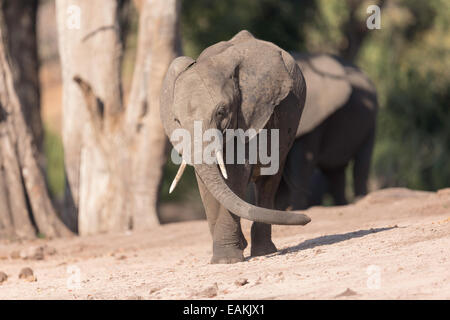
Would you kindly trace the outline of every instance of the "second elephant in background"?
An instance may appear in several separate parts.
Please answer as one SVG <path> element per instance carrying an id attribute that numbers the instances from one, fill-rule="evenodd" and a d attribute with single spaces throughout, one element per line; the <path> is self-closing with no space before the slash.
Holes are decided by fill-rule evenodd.
<path id="1" fill-rule="evenodd" d="M 304 209 L 312 205 L 317 205 L 323 191 L 324 179 L 333 198 L 335 205 L 342 205 L 347 203 L 345 192 L 346 179 L 345 170 L 350 162 L 354 160 L 353 173 L 353 179 L 355 198 L 367 194 L 367 184 L 375 135 L 376 116 L 378 107 L 376 90 L 374 86 L 364 73 L 354 66 L 330 55 L 312 55 L 292 54 L 303 72 L 307 87 L 307 94 L 305 106 L 298 129 L 295 141 L 288 155 L 286 162 L 282 180 L 277 194 L 277 207 L 284 210 L 288 208 L 295 210 Z"/>

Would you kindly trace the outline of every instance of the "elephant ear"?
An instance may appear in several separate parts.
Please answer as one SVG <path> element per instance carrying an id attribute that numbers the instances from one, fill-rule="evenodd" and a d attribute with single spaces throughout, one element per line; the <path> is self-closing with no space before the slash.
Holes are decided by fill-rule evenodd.
<path id="1" fill-rule="evenodd" d="M 335 59 L 332 56 L 323 54 L 317 55 L 307 55 L 293 54 L 294 57 L 302 72 L 306 82 L 307 92 L 305 105 L 297 132 L 297 137 L 301 136 L 313 130 L 325 120 L 330 115 L 345 105 L 351 95 L 352 87 L 347 77 L 344 67 Z"/>
<path id="2" fill-rule="evenodd" d="M 238 118 L 238 127 L 245 130 L 250 129 L 255 129 L 256 133 L 263 129 L 272 115 L 274 110 L 293 90 L 295 83 L 284 61 L 282 53 L 282 49 L 272 44 L 256 39 L 247 31 L 241 31 L 228 42 L 232 45 L 219 54 L 211 58 L 215 63 L 224 65 L 226 69 L 233 70 L 237 74 L 239 86 L 241 106 Z"/>
<path id="3" fill-rule="evenodd" d="M 176 122 L 174 117 L 173 110 L 174 90 L 176 81 L 180 74 L 186 70 L 196 62 L 191 57 L 182 56 L 174 59 L 169 67 L 167 72 L 163 81 L 161 94 L 160 105 L 160 114 L 164 129 L 167 135 L 170 139 L 173 130 L 179 127 Z"/>

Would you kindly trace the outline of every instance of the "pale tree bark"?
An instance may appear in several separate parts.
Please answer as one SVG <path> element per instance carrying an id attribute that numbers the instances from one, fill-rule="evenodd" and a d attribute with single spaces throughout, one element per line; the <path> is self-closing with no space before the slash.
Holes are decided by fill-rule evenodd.
<path id="1" fill-rule="evenodd" d="M 0 9 L 0 238 L 34 238 L 39 232 L 47 237 L 64 236 L 70 235 L 70 232 L 58 218 L 51 203 L 44 178 L 38 164 L 36 147 L 31 131 L 26 122 L 24 112 L 16 90 L 17 85 L 13 75 L 13 69 L 10 57 L 11 53 L 7 36 L 3 13 Z"/>
<path id="2" fill-rule="evenodd" d="M 57 0 L 57 9 L 60 51 L 63 72 L 64 94 L 63 139 L 65 151 L 65 163 L 70 193 L 68 200 L 71 210 L 66 211 L 66 221 L 76 220 L 80 235 L 129 230 L 133 227 L 146 229 L 158 224 L 157 213 L 157 202 L 159 186 L 162 176 L 162 169 L 165 159 L 166 140 L 159 119 L 159 92 L 164 75 L 172 59 L 176 56 L 178 40 L 177 34 L 178 0 L 145 0 L 140 8 L 139 38 L 135 69 L 128 107 L 123 108 L 120 79 L 121 45 L 116 1 Z M 69 28 L 67 24 L 68 10 L 72 4 L 78 6 L 81 14 L 80 29 Z"/>
<path id="3" fill-rule="evenodd" d="M 120 80 L 120 70 L 121 46 L 119 38 L 119 27 L 117 19 L 117 2 L 112 0 L 94 1 L 85 0 L 81 1 L 62 0 L 56 2 L 59 44 L 63 78 L 63 114 L 62 129 L 66 177 L 68 182 L 63 219 L 73 229 L 79 220 L 78 232 L 86 234 L 115 229 L 119 230 L 122 222 L 113 217 L 121 217 L 125 210 L 122 199 L 125 195 L 113 190 L 122 186 L 121 181 L 113 181 L 117 174 L 109 172 L 109 161 L 116 160 L 116 155 L 105 154 L 103 149 L 110 143 L 106 139 L 114 141 L 113 137 L 120 128 L 115 123 L 122 110 L 122 100 Z M 80 88 L 74 80 L 75 75 L 88 80 L 102 105 L 103 110 L 94 110 L 95 104 L 88 105 Z M 120 146 L 116 151 L 119 155 L 125 152 Z M 93 120 L 88 112 L 88 107 L 92 108 Z"/>
<path id="4" fill-rule="evenodd" d="M 131 129 L 134 150 L 135 154 L 132 158 L 132 180 L 131 184 L 132 196 L 129 209 L 133 212 L 135 229 L 146 229 L 158 223 L 158 200 L 164 165 L 167 159 L 168 142 L 159 115 L 159 105 L 160 93 L 163 79 L 171 61 L 181 53 L 178 30 L 178 18 L 179 6 L 178 1 L 172 0 L 145 0 L 138 4 L 140 14 L 139 27 L 138 50 L 129 103 L 126 114 L 127 127 Z"/>

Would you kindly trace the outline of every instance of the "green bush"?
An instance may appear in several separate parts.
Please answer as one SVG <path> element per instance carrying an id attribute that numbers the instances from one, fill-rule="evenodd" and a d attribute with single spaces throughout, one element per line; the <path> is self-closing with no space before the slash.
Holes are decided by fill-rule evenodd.
<path id="1" fill-rule="evenodd" d="M 45 127 L 44 138 L 44 151 L 46 158 L 46 176 L 48 184 L 49 189 L 52 195 L 59 198 L 62 198 L 64 194 L 65 177 L 64 168 L 64 157 L 62 140 L 60 136 L 56 133 L 52 132 L 46 125 Z"/>

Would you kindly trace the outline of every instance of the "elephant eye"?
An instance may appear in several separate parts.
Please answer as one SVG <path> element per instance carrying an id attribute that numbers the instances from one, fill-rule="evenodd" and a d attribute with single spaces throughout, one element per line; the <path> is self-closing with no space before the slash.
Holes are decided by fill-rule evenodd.
<path id="1" fill-rule="evenodd" d="M 229 123 L 229 119 L 227 109 L 225 105 L 221 105 L 216 108 L 214 119 L 215 117 L 216 124 L 218 129 L 220 130 L 224 130 L 228 127 Z"/>

